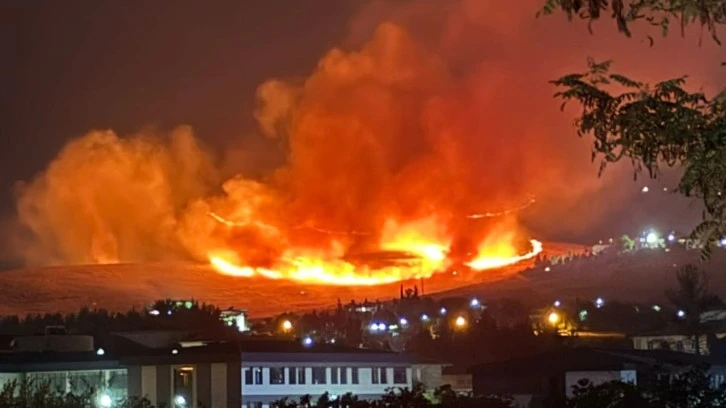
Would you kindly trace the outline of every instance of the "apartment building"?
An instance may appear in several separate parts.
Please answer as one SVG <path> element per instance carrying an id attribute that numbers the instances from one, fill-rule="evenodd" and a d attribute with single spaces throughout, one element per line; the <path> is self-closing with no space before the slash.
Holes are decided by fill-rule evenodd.
<path id="1" fill-rule="evenodd" d="M 79 392 L 89 389 L 95 390 L 99 406 L 111 408 L 126 397 L 146 397 L 153 405 L 180 408 L 206 407 L 211 408 L 268 408 L 271 402 L 284 398 L 297 399 L 306 394 L 315 399 L 326 392 L 333 397 L 351 393 L 362 399 L 376 399 L 393 387 L 409 387 L 418 382 L 431 389 L 441 385 L 442 364 L 403 354 L 320 345 L 307 346 L 298 342 L 249 340 L 220 342 L 176 341 L 165 342 L 145 336 L 143 344 L 128 339 L 139 336 L 116 337 L 99 345 L 87 336 L 46 335 L 15 343 L 33 346 L 0 352 L 0 388 L 8 382 L 25 380 L 49 382 L 55 390 Z"/>

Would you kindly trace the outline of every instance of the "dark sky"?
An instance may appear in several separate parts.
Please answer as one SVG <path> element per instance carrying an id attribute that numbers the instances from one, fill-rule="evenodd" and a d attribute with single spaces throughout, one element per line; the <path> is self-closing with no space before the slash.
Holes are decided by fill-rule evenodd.
<path id="1" fill-rule="evenodd" d="M 0 132 L 3 142 L 0 163 L 0 209 L 5 215 L 12 207 L 12 187 L 15 181 L 29 179 L 49 162 L 69 138 L 79 136 L 91 129 L 114 129 L 122 135 L 149 124 L 168 127 L 189 123 L 206 143 L 221 148 L 239 138 L 251 126 L 254 92 L 257 85 L 269 77 L 306 74 L 313 68 L 318 58 L 345 34 L 346 25 L 358 2 L 345 0 L 321 0 L 294 2 L 279 0 L 214 1 L 75 1 L 9 1 L 0 3 L 0 48 L 4 57 L 0 65 Z"/>
<path id="2" fill-rule="evenodd" d="M 307 75 L 326 51 L 346 37 L 350 19 L 364 2 L 353 0 L 258 0 L 205 2 L 193 0 L 159 1 L 75 1 L 0 1 L 0 49 L 3 55 L 0 67 L 0 130 L 2 144 L 0 163 L 0 213 L 7 217 L 13 212 L 12 189 L 16 181 L 29 179 L 49 162 L 69 138 L 79 136 L 91 129 L 114 129 L 121 135 L 151 124 L 167 128 L 180 124 L 191 124 L 199 138 L 220 151 L 237 143 L 252 129 L 255 87 L 267 78 Z M 631 231 L 652 223 L 688 225 L 694 211 L 684 212 L 690 205 L 665 194 L 636 195 L 632 204 L 585 235 L 556 237 L 565 239 L 582 240 L 619 231 Z"/>

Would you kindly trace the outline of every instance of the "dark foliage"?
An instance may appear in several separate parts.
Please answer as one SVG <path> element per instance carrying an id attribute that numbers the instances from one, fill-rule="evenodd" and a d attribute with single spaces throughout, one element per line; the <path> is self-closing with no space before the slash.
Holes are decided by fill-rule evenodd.
<path id="1" fill-rule="evenodd" d="M 487 396 L 478 397 L 457 394 L 448 386 L 444 386 L 434 391 L 432 395 L 427 395 L 422 386 L 416 385 L 412 389 L 404 388 L 391 389 L 378 400 L 373 401 L 361 400 L 355 395 L 347 394 L 334 399 L 327 393 L 323 394 L 314 402 L 308 394 L 297 401 L 291 400 L 286 398 L 272 403 L 271 407 L 280 408 L 314 407 L 319 408 L 455 408 L 510 408 L 514 405 L 509 397 Z"/>
<path id="2" fill-rule="evenodd" d="M 661 165 L 685 168 L 677 189 L 683 195 L 700 199 L 705 207 L 701 224 L 694 231 L 692 237 L 703 250 L 704 257 L 709 257 L 711 245 L 726 234 L 726 93 L 722 92 L 711 100 L 699 92 L 692 93 L 684 89 L 686 78 L 682 77 L 650 85 L 610 72 L 611 62 L 597 63 L 590 59 L 588 71 L 564 76 L 552 82 L 561 90 L 555 94 L 565 104 L 573 100 L 583 108 L 575 124 L 579 136 L 594 136 L 593 159 L 601 158 L 601 173 L 607 164 L 625 159 L 631 161 L 636 176 L 645 170 L 651 178 L 659 177 Z"/>
<path id="3" fill-rule="evenodd" d="M 717 27 L 726 23 L 726 1 L 719 0 L 578 0 L 547 0 L 539 14 L 548 15 L 560 11 L 566 13 L 570 19 L 577 17 L 592 22 L 604 17 L 611 17 L 617 25 L 619 31 L 628 36 L 632 35 L 630 25 L 637 21 L 643 21 L 659 28 L 664 36 L 668 34 L 670 26 L 674 22 L 680 26 L 681 33 L 685 32 L 685 27 L 690 24 L 698 23 L 710 33 L 714 41 L 721 44 L 717 33 Z M 653 39 L 649 37 L 652 45 Z"/>

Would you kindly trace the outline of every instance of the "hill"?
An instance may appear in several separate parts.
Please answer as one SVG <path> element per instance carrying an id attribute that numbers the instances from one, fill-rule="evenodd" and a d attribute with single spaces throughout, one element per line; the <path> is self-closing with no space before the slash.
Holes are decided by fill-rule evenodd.
<path id="1" fill-rule="evenodd" d="M 398 296 L 401 283 L 404 287 L 421 286 L 419 281 L 411 281 L 384 285 L 351 287 L 317 285 L 262 278 L 237 278 L 218 274 L 207 265 L 187 263 L 150 263 L 141 264 L 88 265 L 22 269 L 0 272 L 0 314 L 12 314 L 73 312 L 84 306 L 104 308 L 112 310 L 126 310 L 133 306 L 141 308 L 158 299 L 169 298 L 193 298 L 222 307 L 234 306 L 248 310 L 252 316 L 263 316 L 283 312 L 334 307 L 339 298 L 343 303 L 352 299 L 387 300 Z M 509 267 L 481 272 L 452 271 L 436 275 L 424 282 L 424 293 L 431 294 L 477 285 L 483 287 L 510 277 L 532 266 L 532 261 L 525 261 Z M 544 252 L 550 256 L 583 250 L 581 246 L 548 242 Z"/>

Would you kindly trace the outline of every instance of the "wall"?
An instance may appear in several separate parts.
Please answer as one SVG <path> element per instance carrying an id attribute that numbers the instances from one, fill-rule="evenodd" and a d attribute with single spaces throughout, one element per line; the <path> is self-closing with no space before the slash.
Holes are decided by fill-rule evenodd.
<path id="1" fill-rule="evenodd" d="M 445 385 L 450 385 L 455 392 L 460 393 L 467 394 L 472 392 L 472 374 L 443 374 L 442 377 L 442 383 Z"/>

